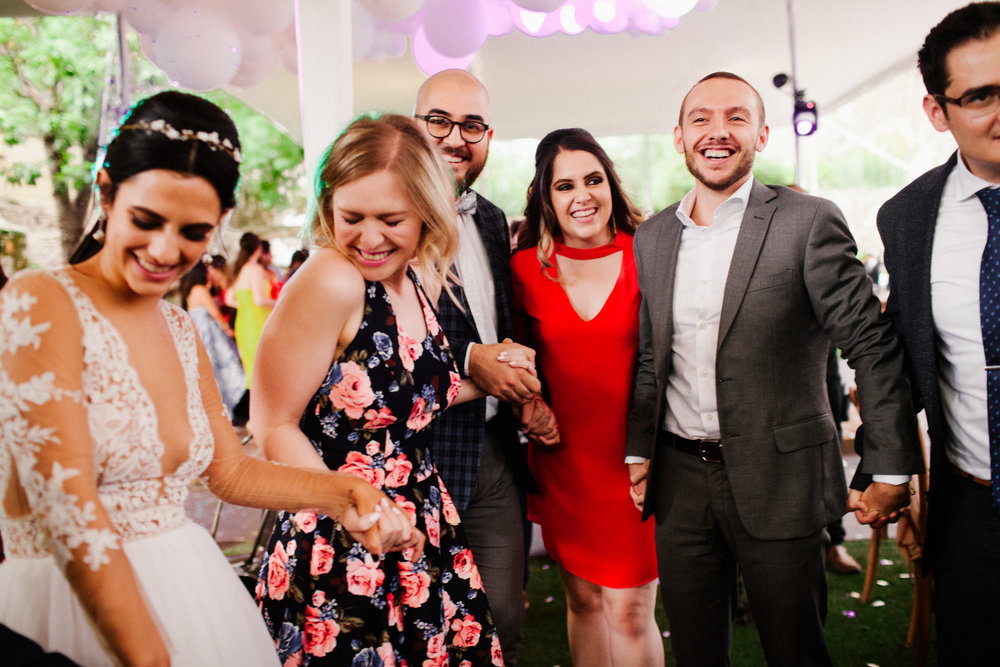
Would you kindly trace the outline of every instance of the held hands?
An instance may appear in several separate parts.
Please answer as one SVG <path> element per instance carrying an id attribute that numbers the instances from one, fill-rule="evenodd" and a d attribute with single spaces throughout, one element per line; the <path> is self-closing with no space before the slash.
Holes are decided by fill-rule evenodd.
<path id="1" fill-rule="evenodd" d="M 909 484 L 895 485 L 878 482 L 872 482 L 863 492 L 855 489 L 850 490 L 847 506 L 849 510 L 854 510 L 857 520 L 863 524 L 869 524 L 876 529 L 882 528 L 888 523 L 896 523 L 909 506 L 912 488 Z"/>
<path id="2" fill-rule="evenodd" d="M 520 405 L 514 404 L 513 408 L 515 415 L 520 421 L 520 430 L 529 438 L 540 445 L 551 446 L 559 444 L 560 436 L 555 416 L 551 409 L 540 396 L 536 394 L 531 399 Z"/>
<path id="3" fill-rule="evenodd" d="M 423 553 L 425 536 L 411 524 L 409 516 L 385 495 L 363 480 L 359 480 L 359 484 L 348 491 L 351 506 L 341 515 L 339 521 L 346 530 L 371 553 L 380 555 L 384 553 L 412 548 L 415 552 L 411 559 L 416 560 Z"/>
<path id="4" fill-rule="evenodd" d="M 630 491 L 630 495 L 636 508 L 641 512 L 644 507 L 644 502 L 649 466 L 649 460 L 639 463 L 627 463 L 631 486 Z"/>
<path id="5" fill-rule="evenodd" d="M 529 399 L 541 389 L 534 366 L 535 350 L 505 339 L 503 343 L 491 344 L 475 344 L 471 346 L 469 354 L 469 373 L 476 385 L 488 394 L 509 402 L 519 404 Z"/>

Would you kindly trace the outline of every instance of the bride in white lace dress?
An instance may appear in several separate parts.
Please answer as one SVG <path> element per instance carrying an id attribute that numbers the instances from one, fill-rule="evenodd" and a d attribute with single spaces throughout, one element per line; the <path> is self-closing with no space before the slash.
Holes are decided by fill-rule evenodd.
<path id="1" fill-rule="evenodd" d="M 250 458 L 243 452 L 226 418 L 207 356 L 188 315 L 160 298 L 200 257 L 224 213 L 233 206 L 240 154 L 235 126 L 220 108 L 196 96 L 168 91 L 137 104 L 110 145 L 98 182 L 104 214 L 71 266 L 51 273 L 19 273 L 0 292 L 0 529 L 8 559 L 0 565 L 0 623 L 51 651 L 60 651 L 82 665 L 277 665 L 275 649 L 254 604 L 209 535 L 185 516 L 183 506 L 189 483 L 201 475 L 215 494 L 232 503 L 293 511 L 310 508 L 339 517 L 342 527 L 375 551 L 423 546 L 423 537 L 383 502 L 385 496 L 354 475 L 307 471 Z"/>

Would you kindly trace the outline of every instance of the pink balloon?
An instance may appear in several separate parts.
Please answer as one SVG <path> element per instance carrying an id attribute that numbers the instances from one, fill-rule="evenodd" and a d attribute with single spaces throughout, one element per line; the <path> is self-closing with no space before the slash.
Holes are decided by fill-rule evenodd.
<path id="1" fill-rule="evenodd" d="M 124 8 L 127 1 L 129 0 L 97 0 L 94 3 L 94 11 L 116 12 L 120 11 Z"/>
<path id="2" fill-rule="evenodd" d="M 298 57 L 297 38 L 295 26 L 294 24 L 275 35 L 273 46 L 278 55 L 279 59 L 286 70 L 294 74 L 298 74 Z"/>
<path id="3" fill-rule="evenodd" d="M 467 69 L 474 59 L 475 54 L 469 54 L 460 58 L 449 58 L 435 51 L 428 41 L 422 25 L 413 35 L 412 46 L 412 55 L 416 64 L 426 75 L 430 76 L 446 69 Z"/>
<path id="4" fill-rule="evenodd" d="M 507 34 L 511 32 L 514 26 L 511 16 L 509 0 L 483 0 L 483 7 L 486 13 L 487 29 L 488 34 L 492 36 L 498 36 Z"/>
<path id="5" fill-rule="evenodd" d="M 424 29 L 428 41 L 437 52 L 450 58 L 459 58 L 475 52 L 482 46 L 487 37 L 487 14 L 480 3 L 466 0 L 426 0 L 424 12 Z"/>
<path id="6" fill-rule="evenodd" d="M 211 90 L 222 86 L 229 82 L 237 71 L 240 61 L 241 46 L 239 34 L 222 18 L 214 14 L 185 8 L 173 12 L 157 32 L 154 50 L 154 62 L 173 81 L 183 87 L 197 91 Z"/>
<path id="7" fill-rule="evenodd" d="M 64 15 L 84 13 L 89 11 L 93 8 L 94 0 L 26 0 L 27 4 L 44 13 L 55 15 Z"/>

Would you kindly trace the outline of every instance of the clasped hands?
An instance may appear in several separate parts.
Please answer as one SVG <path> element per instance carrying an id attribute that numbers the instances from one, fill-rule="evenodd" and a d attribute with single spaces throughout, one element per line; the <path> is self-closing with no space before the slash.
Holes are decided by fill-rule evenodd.
<path id="1" fill-rule="evenodd" d="M 523 433 L 533 440 L 544 445 L 554 445 L 559 443 L 558 426 L 553 412 L 540 396 L 541 385 L 535 365 L 535 350 L 507 339 L 498 344 L 474 344 L 469 351 L 469 374 L 477 386 L 486 393 L 511 403 Z"/>
<path id="2" fill-rule="evenodd" d="M 407 558 L 414 562 L 424 552 L 425 535 L 415 527 L 409 515 L 375 487 L 363 480 L 357 479 L 360 483 L 348 490 L 349 507 L 339 516 L 339 522 L 349 534 L 370 552 L 376 555 L 381 555 L 388 552 L 413 549 L 413 553 Z"/>
<path id="3" fill-rule="evenodd" d="M 858 521 L 863 524 L 868 524 L 874 529 L 879 529 L 890 523 L 896 523 L 908 509 L 913 491 L 910 484 L 896 485 L 873 481 L 863 492 L 855 489 L 850 489 L 847 505 L 848 510 L 853 510 Z"/>

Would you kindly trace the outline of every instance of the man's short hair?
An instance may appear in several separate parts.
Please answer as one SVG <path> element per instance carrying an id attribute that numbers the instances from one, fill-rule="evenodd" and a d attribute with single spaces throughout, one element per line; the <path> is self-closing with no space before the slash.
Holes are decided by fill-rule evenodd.
<path id="1" fill-rule="evenodd" d="M 690 93 L 693 89 L 705 81 L 717 78 L 735 80 L 743 83 L 751 88 L 758 102 L 760 113 L 760 122 L 762 126 L 765 122 L 765 114 L 763 101 L 758 91 L 750 83 L 740 76 L 730 72 L 724 71 L 717 71 L 704 76 L 695 83 L 684 96 L 680 108 L 678 120 L 678 125 L 683 125 L 683 117 L 685 104 Z"/>
<path id="2" fill-rule="evenodd" d="M 956 48 L 970 41 L 989 39 L 1000 27 L 1000 2 L 977 2 L 955 10 L 949 14 L 929 32 L 918 54 L 918 66 L 928 94 L 943 94 L 950 82 L 951 76 L 947 69 L 946 59 L 949 53 Z"/>

